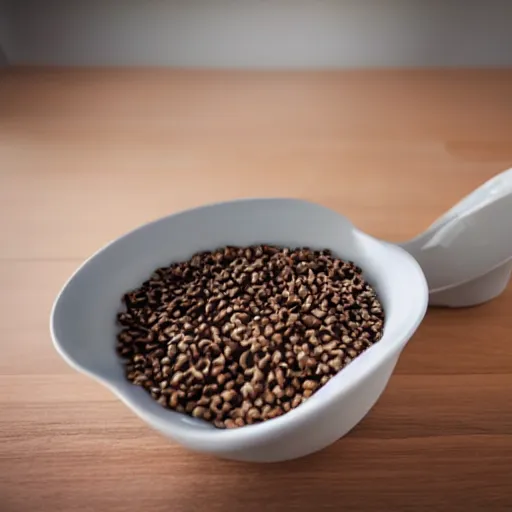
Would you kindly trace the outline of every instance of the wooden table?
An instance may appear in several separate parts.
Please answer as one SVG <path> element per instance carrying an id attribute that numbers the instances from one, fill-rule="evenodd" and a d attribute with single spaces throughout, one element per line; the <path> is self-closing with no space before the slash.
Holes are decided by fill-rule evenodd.
<path id="1" fill-rule="evenodd" d="M 192 453 L 164 440 L 134 416 L 102 386 L 68 368 L 52 348 L 47 324 L 52 301 L 65 280 L 83 259 L 111 239 L 140 224 L 163 215 L 206 202 L 245 196 L 284 195 L 312 199 L 346 214 L 362 229 L 386 239 L 402 240 L 422 230 L 453 203 L 488 178 L 512 165 L 512 71 L 391 71 L 316 73 L 14 70 L 0 74 L 0 312 L 1 316 L 0 399 L 0 508 L 1 512 L 107 511 L 289 511 L 324 510 L 399 511 L 512 510 L 512 286 L 498 299 L 481 307 L 464 310 L 431 310 L 406 350 L 385 394 L 364 421 L 348 436 L 322 452 L 298 461 L 271 465 L 254 465 L 218 460 Z"/>

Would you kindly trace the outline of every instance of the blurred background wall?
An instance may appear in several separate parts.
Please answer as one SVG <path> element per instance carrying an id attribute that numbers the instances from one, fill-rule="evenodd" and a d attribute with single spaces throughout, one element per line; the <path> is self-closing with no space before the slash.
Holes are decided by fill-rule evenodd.
<path id="1" fill-rule="evenodd" d="M 11 21 L 8 18 L 7 13 L 6 2 L 2 2 L 2 0 L 0 0 L 0 68 L 7 65 L 7 57 L 3 48 L 1 44 L 11 40 L 10 34 L 8 32 Z"/>
<path id="2" fill-rule="evenodd" d="M 0 0 L 0 46 L 11 64 L 61 65 L 156 65 L 189 67 L 300 68 L 474 66 L 512 66 L 512 0 Z"/>

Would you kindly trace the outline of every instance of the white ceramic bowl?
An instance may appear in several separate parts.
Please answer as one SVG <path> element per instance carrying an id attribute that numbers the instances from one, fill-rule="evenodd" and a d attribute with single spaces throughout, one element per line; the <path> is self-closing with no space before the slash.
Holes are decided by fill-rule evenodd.
<path id="1" fill-rule="evenodd" d="M 185 211 L 145 225 L 107 245 L 82 265 L 66 284 L 56 300 L 51 317 L 51 331 L 56 349 L 71 366 L 104 384 L 144 421 L 168 437 L 195 451 L 211 453 L 226 458 L 253 461 L 278 461 L 296 458 L 322 449 L 346 434 L 365 416 L 384 390 L 402 350 L 424 317 L 428 301 L 428 288 L 421 268 L 407 252 L 391 244 L 377 240 L 359 231 L 342 215 L 316 204 L 294 199 L 250 199 L 216 204 Z M 207 423 L 163 408 L 142 389 L 126 381 L 122 363 L 116 354 L 116 314 L 120 309 L 120 299 L 125 292 L 140 285 L 157 267 L 188 258 L 197 251 L 210 250 L 227 245 L 250 245 L 259 243 L 295 247 L 328 248 L 341 258 L 354 261 L 364 270 L 365 277 L 376 289 L 385 309 L 386 320 L 382 339 L 343 369 L 304 404 L 280 417 L 258 424 L 230 430 L 216 429 Z"/>

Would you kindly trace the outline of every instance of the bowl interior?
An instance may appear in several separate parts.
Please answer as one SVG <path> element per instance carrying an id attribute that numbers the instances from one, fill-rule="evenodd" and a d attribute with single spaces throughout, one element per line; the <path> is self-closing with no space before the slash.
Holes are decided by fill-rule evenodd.
<path id="1" fill-rule="evenodd" d="M 290 199 L 257 199 L 228 202 L 190 210 L 150 223 L 118 239 L 95 254 L 68 281 L 55 303 L 51 321 L 52 333 L 56 347 L 70 364 L 106 383 L 139 414 L 143 412 L 161 420 L 184 427 L 212 428 L 207 424 L 164 409 L 154 402 L 144 391 L 125 380 L 122 365 L 114 350 L 117 328 L 114 320 L 121 307 L 120 297 L 127 291 L 140 285 L 157 267 L 188 258 L 197 251 L 210 250 L 227 245 L 249 245 L 263 243 L 294 247 L 303 246 L 320 249 L 329 248 L 339 257 L 356 262 L 365 272 L 365 276 L 376 289 L 385 309 L 386 321 L 383 339 L 351 363 L 313 397 L 340 392 L 341 384 L 359 376 L 401 350 L 421 321 L 427 306 L 428 294 L 424 277 L 419 266 L 406 252 L 395 246 L 374 239 L 360 232 L 345 218 L 336 212 L 312 203 Z M 279 420 L 308 406 L 309 401 Z"/>

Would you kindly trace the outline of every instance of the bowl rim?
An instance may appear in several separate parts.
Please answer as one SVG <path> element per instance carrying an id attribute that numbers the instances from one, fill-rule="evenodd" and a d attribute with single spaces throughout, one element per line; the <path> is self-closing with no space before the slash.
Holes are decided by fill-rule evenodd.
<path id="1" fill-rule="evenodd" d="M 281 197 L 262 197 L 258 198 L 245 198 L 209 203 L 186 209 L 152 220 L 133 229 L 110 241 L 87 258 L 72 274 L 61 288 L 54 301 L 50 315 L 50 330 L 53 346 L 63 359 L 73 368 L 99 382 L 106 387 L 134 413 L 155 428 L 178 441 L 184 441 L 205 447 L 214 445 L 217 450 L 225 449 L 234 450 L 242 448 L 263 438 L 268 441 L 281 435 L 283 431 L 289 431 L 310 420 L 311 416 L 321 411 L 338 397 L 349 393 L 377 369 L 401 352 L 407 342 L 417 329 L 424 318 L 428 305 L 428 286 L 420 265 L 409 253 L 397 245 L 372 237 L 358 228 L 344 215 L 317 203 L 301 199 Z M 263 422 L 234 429 L 217 429 L 210 425 L 208 427 L 170 422 L 152 410 L 151 405 L 157 405 L 166 414 L 181 414 L 163 408 L 157 404 L 151 396 L 147 394 L 147 408 L 132 400 L 128 390 L 134 387 L 132 383 L 108 378 L 83 365 L 69 354 L 57 336 L 56 327 L 58 312 L 64 293 L 79 273 L 92 261 L 113 245 L 129 237 L 158 223 L 165 223 L 174 217 L 195 211 L 234 203 L 282 201 L 303 203 L 323 208 L 339 216 L 351 225 L 355 236 L 374 244 L 378 244 L 393 252 L 411 267 L 417 280 L 416 284 L 417 294 L 422 300 L 418 305 L 416 318 L 410 322 L 400 338 L 394 344 L 395 350 L 390 349 L 378 358 L 366 362 L 351 379 L 346 379 L 341 384 L 335 380 L 357 360 L 363 358 L 375 345 L 364 352 L 350 364 L 345 367 L 320 389 L 337 388 L 328 398 L 321 399 L 318 392 L 300 406 L 276 418 Z"/>

